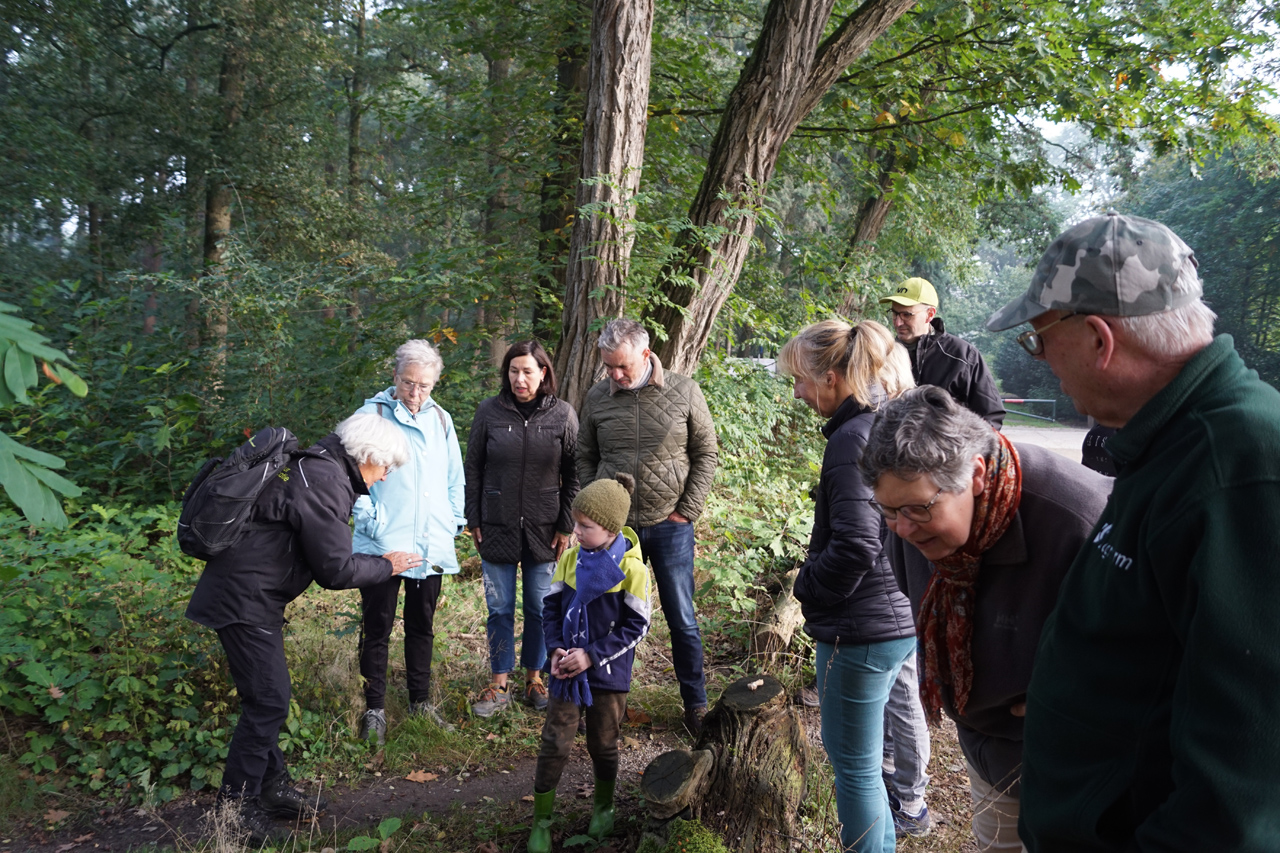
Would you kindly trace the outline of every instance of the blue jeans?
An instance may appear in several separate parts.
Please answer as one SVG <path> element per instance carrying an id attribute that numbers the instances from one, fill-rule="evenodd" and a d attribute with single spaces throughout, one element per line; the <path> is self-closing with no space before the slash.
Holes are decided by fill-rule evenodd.
<path id="1" fill-rule="evenodd" d="M 686 709 L 707 705 L 703 667 L 703 649 L 694 604 L 694 524 L 664 521 L 655 525 L 640 528 L 637 532 L 643 554 L 652 566 L 661 606 L 670 631 L 674 670 L 680 685 L 681 698 Z"/>
<path id="2" fill-rule="evenodd" d="M 510 674 L 514 667 L 514 623 L 517 565 L 494 563 L 482 560 L 484 591 L 489 615 L 486 624 L 492 674 Z M 522 563 L 523 609 L 523 628 L 521 663 L 526 670 L 541 670 L 546 662 L 545 636 L 542 623 L 543 603 L 549 589 L 555 566 L 553 562 L 538 563 Z"/>
<path id="3" fill-rule="evenodd" d="M 914 637 L 866 644 L 846 644 L 816 643 L 817 686 L 820 700 L 822 740 L 834 772 L 838 815 L 841 823 L 841 842 L 844 849 L 861 853 L 888 853 L 895 850 L 895 828 L 880 770 L 882 751 L 884 712 L 890 689 L 903 663 L 917 646 Z"/>

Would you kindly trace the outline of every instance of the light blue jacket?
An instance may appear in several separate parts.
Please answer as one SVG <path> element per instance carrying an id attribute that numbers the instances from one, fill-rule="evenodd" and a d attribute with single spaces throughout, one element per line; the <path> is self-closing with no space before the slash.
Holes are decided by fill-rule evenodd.
<path id="1" fill-rule="evenodd" d="M 408 464 L 391 472 L 384 481 L 372 485 L 369 496 L 361 496 L 354 506 L 355 529 L 352 551 L 380 555 L 389 551 L 403 551 L 422 555 L 426 561 L 419 567 L 402 573 L 404 578 L 419 580 L 433 574 L 453 574 L 460 571 L 453 539 L 465 529 L 465 489 L 463 460 L 451 416 L 428 397 L 415 417 L 393 394 L 394 385 L 366 400 L 357 413 L 374 413 L 396 422 L 402 428 L 411 450 Z"/>

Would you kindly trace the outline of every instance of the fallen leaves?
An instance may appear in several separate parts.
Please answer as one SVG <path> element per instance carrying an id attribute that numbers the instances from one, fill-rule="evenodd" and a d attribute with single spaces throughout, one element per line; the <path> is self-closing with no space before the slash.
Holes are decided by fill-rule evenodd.
<path id="1" fill-rule="evenodd" d="M 44 816 L 45 822 L 52 824 L 57 824 L 64 820 L 70 816 L 70 812 L 62 810 L 49 810 Z"/>
<path id="2" fill-rule="evenodd" d="M 412 782 L 424 783 L 438 780 L 441 777 L 437 774 L 421 770 L 417 770 L 408 774 L 405 779 Z"/>

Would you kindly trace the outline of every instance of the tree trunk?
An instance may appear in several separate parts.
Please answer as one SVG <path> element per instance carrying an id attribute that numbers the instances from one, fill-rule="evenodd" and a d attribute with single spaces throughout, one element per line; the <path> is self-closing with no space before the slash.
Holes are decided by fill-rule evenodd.
<path id="1" fill-rule="evenodd" d="M 489 141 L 488 169 L 491 187 L 482 212 L 482 229 L 484 242 L 491 247 L 486 253 L 490 265 L 496 265 L 496 248 L 508 239 L 504 231 L 510 203 L 506 168 L 500 153 L 507 145 L 509 137 L 504 124 L 500 121 L 495 123 Z M 488 361 L 495 369 L 500 368 L 515 324 L 515 301 L 503 293 L 496 293 L 490 298 L 487 311 L 482 312 L 480 324 L 488 333 Z M 507 84 L 512 64 L 510 56 L 497 52 L 487 55 L 489 92 L 495 99 Z M 492 115 L 502 115 L 496 103 L 491 106 Z"/>
<path id="2" fill-rule="evenodd" d="M 646 323 L 667 336 L 657 351 L 667 369 L 686 374 L 693 372 L 707 343 L 714 320 L 740 274 L 755 221 L 755 208 L 760 204 L 784 143 L 844 70 L 899 17 L 911 7 L 915 0 L 867 0 L 826 39 L 822 40 L 835 0 L 770 0 L 757 42 L 729 98 L 713 143 L 702 183 L 688 214 L 692 225 L 677 236 L 674 260 L 660 273 L 659 286 L 670 304 L 654 305 L 645 316 Z"/>
<path id="3" fill-rule="evenodd" d="M 794 598 L 793 591 L 799 569 L 793 569 L 787 573 L 783 580 L 782 589 L 775 602 L 773 609 L 753 636 L 751 644 L 751 653 L 765 662 L 772 662 L 779 654 L 787 649 L 795 632 L 803 623 L 804 619 L 800 603 Z"/>
<path id="4" fill-rule="evenodd" d="M 348 108 L 347 153 L 348 184 L 347 189 L 348 202 L 354 206 L 358 206 L 362 182 L 361 162 L 360 128 L 365 109 L 363 98 L 365 85 L 363 68 L 365 48 L 366 8 L 364 0 L 359 0 L 354 5 L 352 13 L 356 19 L 352 22 L 355 54 L 347 92 Z"/>
<path id="5" fill-rule="evenodd" d="M 798 810 L 806 795 L 806 774 L 809 752 L 803 725 L 789 703 L 784 686 L 770 675 L 747 675 L 730 685 L 704 720 L 704 727 L 693 751 L 677 750 L 656 757 L 644 771 L 640 790 L 654 817 L 663 821 L 687 810 L 707 827 L 721 833 L 728 848 L 743 853 L 771 853 L 791 850 L 793 839 L 798 837 Z"/>
<path id="6" fill-rule="evenodd" d="M 220 104 L 219 121 L 212 135 L 212 147 L 215 157 L 224 150 L 229 137 L 241 119 L 244 96 L 244 64 L 234 27 L 227 33 L 219 78 L 218 92 Z M 225 171 L 213 168 L 207 176 L 203 254 L 204 266 L 207 271 L 221 263 L 224 252 L 223 240 L 230 234 L 233 185 Z"/>
<path id="7" fill-rule="evenodd" d="M 562 398 L 579 408 L 594 379 L 598 364 L 596 320 L 620 316 L 625 300 L 625 286 L 633 240 L 634 196 L 639 187 L 647 125 L 653 0 L 596 0 L 593 14 L 587 100 L 576 202 L 577 215 L 571 236 L 564 294 L 561 338 L 555 357 Z"/>
<path id="8" fill-rule="evenodd" d="M 565 293 L 567 256 L 575 209 L 574 205 L 582 142 L 581 130 L 588 82 L 587 71 L 588 44 L 573 12 L 589 8 L 580 0 L 569 0 L 569 14 L 561 46 L 557 49 L 557 79 L 553 133 L 552 170 L 543 178 L 540 194 L 539 240 L 538 255 L 543 274 L 541 283 L 544 291 L 557 295 Z M 554 305 L 540 298 L 535 302 L 533 324 L 535 331 L 542 327 L 542 320 L 551 318 Z"/>
<path id="9" fill-rule="evenodd" d="M 853 222 L 853 232 L 843 257 L 841 266 L 846 267 L 859 255 L 873 250 L 875 242 L 882 231 L 893 203 L 892 191 L 897 162 L 896 156 L 890 150 L 876 158 L 878 169 L 877 185 L 878 191 L 860 204 Z M 848 317 L 865 315 L 867 295 L 852 287 L 843 294 L 841 312 Z"/>

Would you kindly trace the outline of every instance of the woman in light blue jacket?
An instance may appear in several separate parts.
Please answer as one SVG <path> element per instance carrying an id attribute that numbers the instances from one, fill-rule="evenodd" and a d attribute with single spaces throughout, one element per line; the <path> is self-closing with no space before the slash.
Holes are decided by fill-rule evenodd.
<path id="1" fill-rule="evenodd" d="M 358 413 L 375 413 L 399 425 L 410 446 L 410 461 L 373 486 L 355 505 L 354 552 L 376 554 L 399 550 L 423 556 L 422 565 L 378 585 L 361 589 L 363 614 L 359 652 L 367 708 L 361 724 L 361 737 L 383 741 L 386 729 L 385 700 L 389 640 L 394 622 L 402 577 L 405 585 L 405 655 L 410 715 L 423 715 L 449 730 L 429 699 L 434 638 L 433 621 L 443 575 L 460 571 L 453 540 L 466 526 L 463 460 L 451 417 L 429 397 L 444 365 L 436 347 L 424 340 L 409 340 L 396 350 L 393 385 L 366 401 Z"/>

